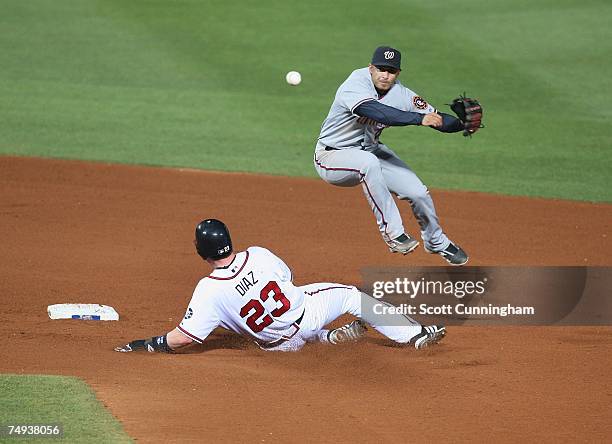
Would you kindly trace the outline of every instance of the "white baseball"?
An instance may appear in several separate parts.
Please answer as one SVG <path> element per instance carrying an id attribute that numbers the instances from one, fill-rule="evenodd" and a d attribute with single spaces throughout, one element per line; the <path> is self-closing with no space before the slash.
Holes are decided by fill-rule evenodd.
<path id="1" fill-rule="evenodd" d="M 287 83 L 294 86 L 299 85 L 301 82 L 301 75 L 299 72 L 295 71 L 291 71 L 287 73 L 286 78 Z"/>

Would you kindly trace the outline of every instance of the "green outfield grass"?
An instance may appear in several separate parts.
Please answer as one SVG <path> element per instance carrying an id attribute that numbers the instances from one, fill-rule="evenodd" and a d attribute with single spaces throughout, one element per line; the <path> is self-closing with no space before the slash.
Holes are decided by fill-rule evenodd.
<path id="1" fill-rule="evenodd" d="M 386 130 L 383 140 L 395 149 L 431 187 L 612 202 L 612 58 L 611 2 L 604 0 L 487 0 L 431 2 L 402 0 L 360 1 L 269 1 L 54 0 L 3 0 L 0 22 L 0 153 L 307 176 L 316 176 L 312 163 L 313 146 L 338 84 L 355 68 L 366 65 L 375 46 L 387 43 L 403 50 L 403 71 L 399 79 L 444 111 L 451 98 L 464 91 L 482 100 L 487 128 L 470 140 L 424 128 L 395 128 Z M 288 87 L 283 78 L 288 70 L 300 70 L 304 82 L 298 87 Z"/>
<path id="2" fill-rule="evenodd" d="M 127 443 L 132 441 L 124 432 L 121 425 L 99 402 L 90 388 L 82 381 L 77 378 L 58 376 L 18 375 L 0 375 L 0 424 L 6 434 L 6 426 L 21 424 L 60 424 L 63 428 L 63 441 L 85 443 Z M 33 442 L 50 441 L 41 437 L 28 439 L 20 437 L 0 435 L 0 442 Z"/>

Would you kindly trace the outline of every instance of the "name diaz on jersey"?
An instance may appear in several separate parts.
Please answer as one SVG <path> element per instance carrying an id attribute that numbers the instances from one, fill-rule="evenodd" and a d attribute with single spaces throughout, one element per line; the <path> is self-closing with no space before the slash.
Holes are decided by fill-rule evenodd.
<path id="1" fill-rule="evenodd" d="M 259 282 L 255 277 L 253 271 L 248 271 L 244 277 L 241 280 L 235 287 L 236 291 L 241 295 L 239 296 L 244 296 L 247 292 L 250 287 L 252 287 Z"/>

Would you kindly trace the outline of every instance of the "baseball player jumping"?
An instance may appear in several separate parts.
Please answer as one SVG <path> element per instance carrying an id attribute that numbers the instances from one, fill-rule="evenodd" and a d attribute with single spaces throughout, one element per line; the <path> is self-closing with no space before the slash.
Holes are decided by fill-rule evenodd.
<path id="1" fill-rule="evenodd" d="M 463 249 L 448 238 L 441 228 L 432 199 L 427 188 L 412 170 L 388 147 L 379 141 L 383 130 L 390 126 L 418 125 L 431 127 L 439 131 L 449 133 L 463 131 L 464 136 L 470 136 L 481 127 L 482 108 L 476 100 L 464 97 L 456 98 L 451 107 L 459 118 L 439 112 L 421 97 L 401 84 L 397 79 L 401 71 L 401 53 L 392 47 L 379 47 L 375 51 L 368 67 L 355 70 L 338 89 L 327 118 L 323 122 L 314 157 L 315 168 L 321 178 L 332 185 L 343 186 L 354 186 L 361 184 L 365 195 L 375 215 L 381 233 L 391 252 L 409 253 L 419 246 L 418 241 L 405 232 L 400 214 L 392 194 L 409 202 L 420 227 L 425 249 L 428 253 L 437 253 L 452 265 L 465 265 L 469 257 Z"/>
<path id="2" fill-rule="evenodd" d="M 253 246 L 244 251 L 234 253 L 229 231 L 221 221 L 214 219 L 207 219 L 198 224 L 195 231 L 195 244 L 197 252 L 213 269 L 210 275 L 200 280 L 195 289 L 184 318 L 177 327 L 165 335 L 132 341 L 114 349 L 119 352 L 147 351 L 171 353 L 194 342 L 202 343 L 217 326 L 252 338 L 261 349 L 272 351 L 298 351 L 308 342 L 321 342 L 334 344 L 356 340 L 365 334 L 365 323 L 360 319 L 338 328 L 330 330 L 323 328 L 341 315 L 349 313 L 361 319 L 362 311 L 378 301 L 353 286 L 333 283 L 318 283 L 297 287 L 292 284 L 292 273 L 285 263 L 267 249 Z M 441 340 L 445 334 L 445 328 L 441 326 L 423 326 L 409 317 L 398 314 L 388 314 L 388 326 L 369 324 L 379 332 L 398 343 L 411 344 L 419 350 Z"/>

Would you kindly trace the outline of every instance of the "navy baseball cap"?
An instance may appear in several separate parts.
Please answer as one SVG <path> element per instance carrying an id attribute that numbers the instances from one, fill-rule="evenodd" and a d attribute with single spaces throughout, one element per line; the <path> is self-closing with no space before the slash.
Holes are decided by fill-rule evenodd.
<path id="1" fill-rule="evenodd" d="M 375 66 L 385 66 L 395 68 L 401 71 L 401 53 L 396 49 L 386 46 L 381 46 L 376 49 L 372 57 L 371 64 Z"/>

